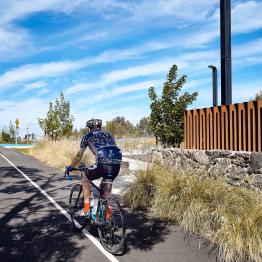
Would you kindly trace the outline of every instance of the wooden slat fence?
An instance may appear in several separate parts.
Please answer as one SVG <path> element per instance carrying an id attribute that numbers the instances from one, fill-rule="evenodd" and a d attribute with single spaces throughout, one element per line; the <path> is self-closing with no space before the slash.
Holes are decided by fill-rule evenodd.
<path id="1" fill-rule="evenodd" d="M 262 100 L 221 106 L 211 108 L 197 109 L 185 111 L 184 116 L 184 129 L 185 147 L 188 149 L 211 150 L 215 149 L 239 151 L 253 151 L 262 152 Z"/>

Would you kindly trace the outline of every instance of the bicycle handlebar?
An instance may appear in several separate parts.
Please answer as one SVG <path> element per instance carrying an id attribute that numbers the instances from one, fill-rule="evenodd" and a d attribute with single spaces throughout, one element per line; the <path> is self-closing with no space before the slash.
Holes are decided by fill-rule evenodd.
<path id="1" fill-rule="evenodd" d="M 73 168 L 72 171 L 84 171 L 86 167 L 85 165 L 81 165 L 77 168 Z M 65 171 L 64 178 L 66 178 L 70 180 L 72 180 L 72 178 L 70 174 L 70 172 Z M 97 189 L 100 193 L 101 195 L 101 191 L 102 192 L 100 188 L 95 185 L 92 181 L 89 182 L 93 185 L 92 186 L 96 188 L 96 191 Z"/>
<path id="2" fill-rule="evenodd" d="M 77 168 L 73 167 L 75 168 L 72 168 L 72 171 L 84 171 L 85 167 L 85 165 L 82 165 Z M 65 171 L 64 176 L 64 178 L 70 177 L 70 172 L 66 171 Z M 72 179 L 73 178 L 69 179 L 72 180 Z"/>

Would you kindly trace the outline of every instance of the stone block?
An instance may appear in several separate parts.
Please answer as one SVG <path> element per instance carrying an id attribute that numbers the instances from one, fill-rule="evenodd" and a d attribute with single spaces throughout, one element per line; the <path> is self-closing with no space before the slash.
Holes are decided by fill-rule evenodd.
<path id="1" fill-rule="evenodd" d="M 251 152 L 250 161 L 250 173 L 260 173 L 262 168 L 262 153 L 254 152 L 252 154 Z"/>

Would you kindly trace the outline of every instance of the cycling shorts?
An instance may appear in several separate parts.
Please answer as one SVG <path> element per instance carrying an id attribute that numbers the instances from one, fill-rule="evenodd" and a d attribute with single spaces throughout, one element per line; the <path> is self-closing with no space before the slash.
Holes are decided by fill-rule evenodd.
<path id="1" fill-rule="evenodd" d="M 102 177 L 104 179 L 110 179 L 113 181 L 118 174 L 119 174 L 120 168 L 120 164 L 108 164 L 98 163 L 97 165 L 93 165 L 86 168 L 86 172 L 85 173 L 87 178 L 92 181 L 98 179 Z"/>

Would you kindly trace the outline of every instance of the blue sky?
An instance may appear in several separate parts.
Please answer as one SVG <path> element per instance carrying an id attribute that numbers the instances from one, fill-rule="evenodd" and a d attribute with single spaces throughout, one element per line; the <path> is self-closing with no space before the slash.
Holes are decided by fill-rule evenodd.
<path id="1" fill-rule="evenodd" d="M 87 119 L 98 116 L 104 121 L 109 120 L 118 115 L 124 116 L 135 124 L 144 116 L 150 115 L 147 91 L 150 86 L 155 86 L 159 94 L 168 71 L 172 64 L 178 64 L 179 74 L 185 74 L 189 77 L 183 91 L 199 91 L 199 98 L 191 107 L 212 107 L 211 72 L 207 65 L 212 64 L 217 65 L 220 77 L 219 11 L 219 0 L 144 0 L 136 1 L 102 0 L 76 0 L 72 1 L 64 0 L 0 0 L 1 7 L 0 14 L 0 129 L 11 120 L 20 119 L 22 131 L 28 126 L 30 130 L 40 134 L 36 118 L 45 116 L 49 102 L 55 99 L 62 89 L 67 99 L 71 102 L 72 112 L 75 117 L 75 127 L 82 127 Z M 262 87 L 262 21 L 261 17 L 262 1 L 250 1 L 232 0 L 232 47 L 233 69 L 233 102 L 246 101 L 254 96 Z"/>

